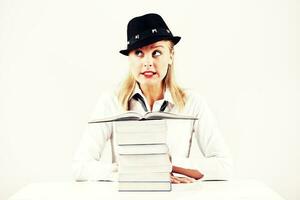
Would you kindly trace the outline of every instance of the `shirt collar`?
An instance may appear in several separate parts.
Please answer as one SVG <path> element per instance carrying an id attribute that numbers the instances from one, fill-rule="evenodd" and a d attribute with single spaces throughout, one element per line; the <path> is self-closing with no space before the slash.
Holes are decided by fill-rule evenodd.
<path id="1" fill-rule="evenodd" d="M 166 88 L 166 90 L 164 94 L 164 100 L 166 100 L 170 103 L 174 105 L 174 102 L 171 94 L 169 88 Z"/>
<path id="2" fill-rule="evenodd" d="M 138 93 L 139 94 L 145 99 L 145 97 L 141 90 L 139 86 L 140 85 L 136 83 L 134 88 L 133 92 L 130 97 L 129 100 L 131 100 L 131 99 L 134 95 Z"/>
<path id="3" fill-rule="evenodd" d="M 172 104 L 173 106 L 174 104 L 174 102 L 171 94 L 169 88 L 166 88 L 165 93 L 164 91 L 164 96 L 163 100 L 165 100 Z M 140 94 L 145 100 L 145 97 L 140 88 L 138 82 L 137 84 L 136 82 L 135 87 L 132 94 L 129 99 L 131 100 L 131 99 L 136 93 Z"/>

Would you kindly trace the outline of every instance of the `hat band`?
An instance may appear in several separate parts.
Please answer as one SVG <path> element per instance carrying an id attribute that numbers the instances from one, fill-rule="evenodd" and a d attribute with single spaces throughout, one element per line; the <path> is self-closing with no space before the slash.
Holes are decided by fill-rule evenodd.
<path id="1" fill-rule="evenodd" d="M 128 40 L 127 45 L 132 45 L 138 41 L 140 41 L 152 36 L 173 36 L 170 30 L 168 29 L 161 28 L 157 29 L 151 29 L 135 35 Z"/>

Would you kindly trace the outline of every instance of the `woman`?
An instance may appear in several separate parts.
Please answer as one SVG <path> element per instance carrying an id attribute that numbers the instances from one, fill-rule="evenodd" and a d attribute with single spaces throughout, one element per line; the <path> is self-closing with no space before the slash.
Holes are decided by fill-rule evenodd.
<path id="1" fill-rule="evenodd" d="M 127 28 L 127 49 L 119 51 L 122 55 L 128 56 L 130 69 L 128 76 L 122 85 L 120 90 L 113 94 L 107 94 L 102 96 L 91 118 L 94 119 L 119 114 L 127 110 L 132 110 L 143 113 L 149 111 L 164 111 L 194 116 L 200 119 L 193 122 L 187 122 L 178 124 L 178 122 L 168 122 L 168 129 L 171 134 L 168 134 L 168 146 L 170 150 L 170 156 L 173 167 L 171 178 L 172 183 L 188 183 L 192 182 L 196 179 L 211 180 L 225 180 L 229 178 L 231 173 L 231 162 L 227 148 L 220 134 L 210 111 L 205 102 L 200 96 L 189 90 L 184 90 L 177 85 L 174 79 L 174 47 L 179 41 L 181 37 L 173 36 L 162 17 L 157 14 L 147 14 L 142 16 L 136 17 L 129 21 Z M 115 149 L 113 142 L 111 142 L 112 158 L 112 163 L 102 163 L 100 160 L 106 141 L 112 141 L 113 131 L 111 122 L 87 127 L 74 159 L 74 172 L 76 180 L 95 180 L 112 179 L 117 169 Z M 173 173 L 185 175 L 184 177 L 175 176 Z"/>

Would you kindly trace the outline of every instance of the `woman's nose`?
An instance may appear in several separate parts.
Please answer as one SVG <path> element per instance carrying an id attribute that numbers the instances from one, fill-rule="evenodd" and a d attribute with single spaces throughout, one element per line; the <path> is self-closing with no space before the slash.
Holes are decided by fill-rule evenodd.
<path id="1" fill-rule="evenodd" d="M 143 64 L 144 67 L 152 67 L 153 65 L 153 61 L 152 56 L 145 56 L 145 58 Z"/>
<path id="2" fill-rule="evenodd" d="M 152 67 L 152 64 L 146 63 L 145 62 L 144 67 Z"/>

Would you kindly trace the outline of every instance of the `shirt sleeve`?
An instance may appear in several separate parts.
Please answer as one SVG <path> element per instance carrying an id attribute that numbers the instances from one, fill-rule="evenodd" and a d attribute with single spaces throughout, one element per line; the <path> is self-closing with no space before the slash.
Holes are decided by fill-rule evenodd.
<path id="1" fill-rule="evenodd" d="M 233 165 L 230 153 L 228 148 L 226 144 L 218 127 L 214 117 L 205 100 L 200 97 L 194 99 L 193 105 L 194 103 L 193 109 L 196 113 L 198 120 L 195 120 L 193 128 L 193 140 L 197 141 L 192 141 L 193 145 L 197 145 L 199 149 L 198 152 L 203 154 L 196 159 L 186 158 L 179 158 L 179 161 L 175 158 L 174 162 L 178 163 L 178 166 L 183 166 L 181 167 L 196 169 L 201 172 L 205 176 L 201 180 L 229 180 L 232 176 L 232 171 Z"/>
<path id="2" fill-rule="evenodd" d="M 97 180 L 113 180 L 114 178 L 113 172 L 117 170 L 117 163 L 105 163 L 101 161 L 101 155 L 107 142 L 110 140 L 112 132 L 112 123 L 98 123 L 96 124 L 86 124 L 79 146 L 75 153 L 72 165 L 74 178 L 78 181 Z M 101 118 L 108 115 L 111 113 L 109 109 L 110 107 L 109 103 L 105 103 L 107 102 L 103 96 L 101 96 L 89 120 Z"/>

